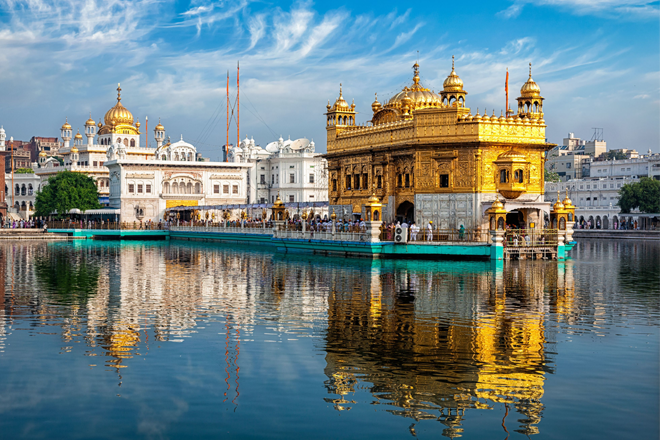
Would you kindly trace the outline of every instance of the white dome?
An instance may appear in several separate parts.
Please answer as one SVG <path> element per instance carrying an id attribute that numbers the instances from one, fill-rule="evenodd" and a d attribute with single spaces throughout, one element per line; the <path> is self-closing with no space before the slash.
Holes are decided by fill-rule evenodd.
<path id="1" fill-rule="evenodd" d="M 269 143 L 266 147 L 266 151 L 270 153 L 277 153 L 279 150 L 278 142 L 277 141 Z"/>

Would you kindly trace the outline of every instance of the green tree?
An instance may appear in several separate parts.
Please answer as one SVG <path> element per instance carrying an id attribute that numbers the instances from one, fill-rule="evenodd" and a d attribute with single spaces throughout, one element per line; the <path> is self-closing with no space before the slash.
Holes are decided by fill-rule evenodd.
<path id="1" fill-rule="evenodd" d="M 43 186 L 41 191 L 37 193 L 35 204 L 35 216 L 49 216 L 56 210 L 58 219 L 64 217 L 69 210 L 76 208 L 82 211 L 90 209 L 97 209 L 101 207 L 98 201 L 98 193 L 96 184 L 94 179 L 83 174 L 67 171 L 63 171 L 49 178 L 48 184 Z"/>
<path id="2" fill-rule="evenodd" d="M 603 154 L 602 152 L 601 157 L 606 160 L 623 160 L 627 159 L 627 157 L 623 152 L 619 151 L 609 151 L 604 153 Z"/>
<path id="3" fill-rule="evenodd" d="M 557 172 L 548 171 L 546 168 L 544 171 L 544 178 L 545 182 L 555 182 L 555 183 L 560 181 L 560 177 Z"/>
<path id="4" fill-rule="evenodd" d="M 15 169 L 14 172 L 16 174 L 32 174 L 35 172 L 30 168 L 17 168 L 19 169 Z"/>
<path id="5" fill-rule="evenodd" d="M 655 180 L 647 177 L 642 177 L 639 182 L 623 185 L 619 192 L 619 200 L 617 204 L 621 209 L 622 213 L 629 213 L 634 209 L 638 208 L 640 212 L 649 213 L 656 213 L 660 212 L 660 181 Z"/>

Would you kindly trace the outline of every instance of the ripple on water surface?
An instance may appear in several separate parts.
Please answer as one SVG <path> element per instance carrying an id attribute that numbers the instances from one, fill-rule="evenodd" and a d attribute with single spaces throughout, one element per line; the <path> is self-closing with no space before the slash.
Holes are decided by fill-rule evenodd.
<path id="1" fill-rule="evenodd" d="M 226 436 L 233 438 L 400 438 L 404 437 L 525 438 L 532 435 L 554 438 L 658 438 L 658 335 L 660 268 L 660 244 L 584 240 L 572 252 L 573 259 L 565 262 L 523 261 L 503 265 L 475 262 L 382 261 L 286 255 L 243 247 L 175 242 L 0 243 L 0 374 L 0 431 L 9 438 L 200 438 Z"/>

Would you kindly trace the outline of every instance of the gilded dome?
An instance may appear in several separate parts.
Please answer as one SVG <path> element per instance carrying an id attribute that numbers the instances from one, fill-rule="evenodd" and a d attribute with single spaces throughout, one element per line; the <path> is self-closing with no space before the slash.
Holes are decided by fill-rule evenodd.
<path id="1" fill-rule="evenodd" d="M 75 153 L 74 154 L 79 152 L 79 151 L 75 145 L 71 148 L 71 153 Z"/>
<path id="2" fill-rule="evenodd" d="M 80 135 L 79 130 L 76 135 L 75 134 L 74 139 L 78 139 L 82 140 L 83 138 L 81 134 Z"/>
<path id="3" fill-rule="evenodd" d="M 531 68 L 531 62 L 529 65 L 529 77 L 527 81 L 523 85 L 520 92 L 522 97 L 530 97 L 528 98 L 540 97 L 540 88 L 536 82 L 532 79 Z"/>
<path id="4" fill-rule="evenodd" d="M 335 100 L 334 106 L 328 111 L 345 111 L 343 112 L 351 111 L 354 106 L 352 108 L 348 104 L 343 97 L 342 88 L 342 84 L 340 84 L 340 94 L 336 101 Z"/>
<path id="5" fill-rule="evenodd" d="M 41 150 L 39 154 L 40 157 L 47 157 L 47 152 L 46 154 L 45 150 Z"/>
<path id="6" fill-rule="evenodd" d="M 452 70 L 448 77 L 445 80 L 443 84 L 443 90 L 446 92 L 463 92 L 463 82 L 457 74 L 456 74 L 454 66 L 454 56 L 452 56 Z"/>
<path id="7" fill-rule="evenodd" d="M 68 118 L 66 118 L 65 123 L 61 128 L 63 130 L 70 130 L 71 128 L 71 126 L 68 122 Z"/>
<path id="8" fill-rule="evenodd" d="M 419 70 L 419 66 L 416 62 L 413 67 L 414 71 L 413 81 L 413 85 L 409 87 L 404 87 L 402 91 L 398 93 L 387 102 L 384 108 L 392 108 L 401 109 L 404 103 L 404 99 L 406 96 L 410 99 L 409 110 L 411 111 L 417 109 L 433 107 L 441 107 L 442 103 L 441 97 L 437 94 L 429 89 L 425 88 L 420 84 Z"/>
<path id="9" fill-rule="evenodd" d="M 96 123 L 91 117 L 91 112 L 90 115 L 89 119 L 85 122 L 85 126 L 95 126 L 96 124 Z"/>
<path id="10" fill-rule="evenodd" d="M 162 126 L 161 122 L 159 117 L 159 121 L 154 130 L 157 131 L 164 131 L 165 129 L 163 125 Z"/>
<path id="11" fill-rule="evenodd" d="M 119 84 L 117 89 L 118 93 L 116 105 L 106 112 L 104 118 L 104 122 L 106 126 L 119 125 L 133 125 L 134 120 L 133 116 L 121 103 L 121 94 L 120 96 L 121 89 Z"/>
<path id="12" fill-rule="evenodd" d="M 374 113 L 375 113 L 381 109 L 382 107 L 381 103 L 378 101 L 377 96 L 377 92 L 375 95 L 375 100 L 372 104 L 372 109 Z"/>
<path id="13" fill-rule="evenodd" d="M 562 203 L 563 204 L 565 209 L 574 209 L 575 207 L 572 203 L 572 202 L 568 196 L 568 189 L 566 189 L 566 196 Z"/>

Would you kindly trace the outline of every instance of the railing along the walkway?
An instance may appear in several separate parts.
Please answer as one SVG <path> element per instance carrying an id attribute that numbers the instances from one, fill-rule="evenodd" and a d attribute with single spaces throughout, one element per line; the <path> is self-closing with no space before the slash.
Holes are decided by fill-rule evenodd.
<path id="1" fill-rule="evenodd" d="M 181 232 L 219 232 L 223 233 L 246 234 L 253 234 L 272 235 L 272 228 L 263 228 L 265 227 L 257 228 L 255 227 L 251 228 L 247 227 L 243 228 L 239 227 L 230 227 L 232 226 L 225 227 L 221 225 L 210 225 L 208 226 L 171 226 L 168 228 L 172 231 Z"/>
<path id="2" fill-rule="evenodd" d="M 540 247 L 556 247 L 558 243 L 558 233 L 565 233 L 565 231 L 559 231 L 556 229 L 514 229 L 505 231 L 504 240 L 504 246 L 514 248 L 527 247 L 525 248 Z"/>
<path id="3" fill-rule="evenodd" d="M 491 242 L 491 236 L 489 231 L 484 231 L 479 229 L 469 230 L 465 229 L 461 230 L 451 229 L 422 229 L 416 230 L 412 228 L 407 228 L 407 243 L 478 243 L 483 244 Z M 394 229 L 388 229 L 381 232 L 381 240 L 386 241 L 393 241 L 395 237 Z"/>
<path id="4" fill-rule="evenodd" d="M 162 223 L 140 222 L 135 222 L 85 221 L 74 221 L 64 220 L 62 221 L 46 221 L 47 229 L 81 229 L 104 230 L 159 230 L 166 229 L 166 225 Z"/>

